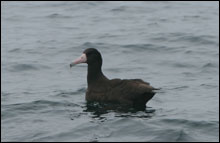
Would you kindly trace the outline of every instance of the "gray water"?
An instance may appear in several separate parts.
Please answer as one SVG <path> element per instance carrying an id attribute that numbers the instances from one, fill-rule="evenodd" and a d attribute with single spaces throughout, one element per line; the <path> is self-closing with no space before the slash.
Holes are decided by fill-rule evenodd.
<path id="1" fill-rule="evenodd" d="M 107 2 L 42 2 L 2 2 L 1 55 L 1 141 L 7 141 L 219 141 L 219 2 Z M 102 53 L 103 61 L 103 72 L 109 78 L 119 78 L 126 79 L 139 78 L 150 83 L 153 87 L 162 88 L 147 104 L 147 108 L 143 111 L 131 110 L 108 110 L 97 104 L 88 105 L 85 100 L 87 68 L 86 64 L 78 65 L 70 69 L 69 64 L 87 48 L 96 48 Z"/>

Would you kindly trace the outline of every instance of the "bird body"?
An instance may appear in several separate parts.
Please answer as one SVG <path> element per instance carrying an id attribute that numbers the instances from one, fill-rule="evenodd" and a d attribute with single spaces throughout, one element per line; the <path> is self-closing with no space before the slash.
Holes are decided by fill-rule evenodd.
<path id="1" fill-rule="evenodd" d="M 155 90 L 158 90 L 157 89 L 153 87 L 148 83 L 140 79 L 113 79 L 109 80 L 102 72 L 101 68 L 102 64 L 102 59 L 101 55 L 98 50 L 97 50 L 93 48 L 89 48 L 84 51 L 82 56 L 72 63 L 71 64 L 70 66 L 81 63 L 87 63 L 88 65 L 88 70 L 87 81 L 88 87 L 86 93 L 86 100 L 89 102 L 98 101 L 96 102 L 107 103 L 118 103 L 122 105 L 126 105 L 135 107 L 139 106 L 143 106 L 145 107 L 147 102 L 155 95 Z"/>

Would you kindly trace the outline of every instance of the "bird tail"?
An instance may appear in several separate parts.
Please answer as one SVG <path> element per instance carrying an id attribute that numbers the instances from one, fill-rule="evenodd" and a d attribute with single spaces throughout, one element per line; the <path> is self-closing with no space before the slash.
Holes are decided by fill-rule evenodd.
<path id="1" fill-rule="evenodd" d="M 153 90 L 161 90 L 163 88 L 153 88 Z"/>

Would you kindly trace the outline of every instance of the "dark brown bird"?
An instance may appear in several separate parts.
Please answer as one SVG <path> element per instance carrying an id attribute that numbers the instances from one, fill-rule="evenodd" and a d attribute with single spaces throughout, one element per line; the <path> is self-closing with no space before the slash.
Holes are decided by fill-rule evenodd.
<path id="1" fill-rule="evenodd" d="M 109 80 L 103 73 L 101 68 L 102 66 L 102 57 L 100 53 L 97 49 L 91 48 L 87 48 L 80 57 L 70 64 L 70 67 L 77 64 L 83 63 L 87 63 L 88 65 L 88 69 L 87 82 L 88 86 L 86 94 L 86 100 L 90 102 L 91 101 L 95 101 L 103 103 L 118 103 L 122 105 L 127 105 L 135 107 L 146 107 L 146 104 L 155 94 L 154 90 L 158 89 L 154 88 L 148 83 L 140 79 L 125 79 L 123 80 L 119 79 L 115 79 Z"/>

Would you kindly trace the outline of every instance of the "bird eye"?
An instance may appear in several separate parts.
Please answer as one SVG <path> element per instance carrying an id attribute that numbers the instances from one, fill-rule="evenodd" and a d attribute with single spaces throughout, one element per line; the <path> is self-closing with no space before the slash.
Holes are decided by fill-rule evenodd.
<path id="1" fill-rule="evenodd" d="M 91 53 L 87 53 L 87 56 L 91 55 Z"/>

